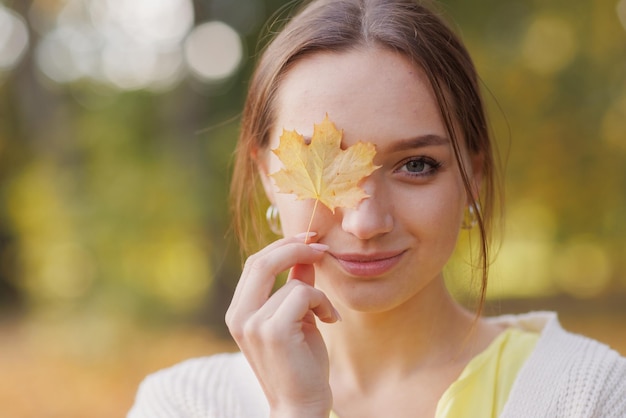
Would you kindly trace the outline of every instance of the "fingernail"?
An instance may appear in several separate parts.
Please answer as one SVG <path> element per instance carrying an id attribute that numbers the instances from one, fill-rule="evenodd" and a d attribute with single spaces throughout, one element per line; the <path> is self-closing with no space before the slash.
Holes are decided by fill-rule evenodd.
<path id="1" fill-rule="evenodd" d="M 308 246 L 317 251 L 324 252 L 328 250 L 329 248 L 329 246 L 324 244 L 316 243 L 315 243 L 308 244 Z"/>
<path id="2" fill-rule="evenodd" d="M 342 317 L 341 316 L 337 310 L 337 309 L 333 307 L 333 309 L 335 316 L 337 320 L 337 321 L 341 322 L 342 321 Z"/>
<path id="3" fill-rule="evenodd" d="M 294 237 L 298 239 L 307 239 L 307 238 L 316 236 L 318 234 L 315 232 L 304 232 L 302 233 L 296 234 Z"/>

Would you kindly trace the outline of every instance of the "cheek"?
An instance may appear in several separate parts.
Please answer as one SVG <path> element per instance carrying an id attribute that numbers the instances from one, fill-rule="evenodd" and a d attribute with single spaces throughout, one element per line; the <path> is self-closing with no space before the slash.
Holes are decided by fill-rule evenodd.
<path id="1" fill-rule="evenodd" d="M 292 236 L 299 233 L 308 231 L 307 230 L 311 222 L 311 232 L 312 231 L 322 235 L 328 227 L 332 224 L 333 216 L 332 212 L 322 204 L 318 204 L 314 214 L 315 201 L 312 199 L 300 200 L 296 200 L 295 195 L 280 193 L 276 193 L 275 198 L 276 204 L 278 208 L 283 231 L 285 236 Z M 311 219 L 313 214 L 312 224 Z"/>
<path id="2" fill-rule="evenodd" d="M 454 246 L 459 233 L 463 217 L 466 198 L 464 189 L 456 184 L 451 184 L 446 187 L 433 187 L 420 193 L 412 200 L 410 205 L 403 205 L 402 215 L 404 223 L 420 229 L 419 234 L 423 239 L 444 246 Z"/>
<path id="3" fill-rule="evenodd" d="M 437 223 L 441 229 L 450 230 L 456 234 L 460 228 L 462 222 L 466 199 L 465 191 L 459 189 L 456 193 L 444 194 L 436 197 L 433 209 L 433 222 Z"/>

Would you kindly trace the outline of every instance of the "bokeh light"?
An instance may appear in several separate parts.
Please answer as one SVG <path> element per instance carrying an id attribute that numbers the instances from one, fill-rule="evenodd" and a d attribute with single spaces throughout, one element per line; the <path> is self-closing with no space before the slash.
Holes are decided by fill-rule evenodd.
<path id="1" fill-rule="evenodd" d="M 617 5 L 616 9 L 619 20 L 621 23 L 622 27 L 626 30 L 626 0 L 620 0 L 617 4 Z"/>
<path id="2" fill-rule="evenodd" d="M 176 45 L 184 38 L 193 25 L 194 17 L 193 6 L 190 0 L 102 0 L 89 2 L 89 9 L 91 20 L 100 33 L 110 40 L 120 36 L 127 37 L 138 43 L 159 46 Z"/>
<path id="3" fill-rule="evenodd" d="M 228 2 L 216 2 L 210 6 L 214 14 L 230 21 L 232 25 L 221 20 L 210 21 L 194 26 L 195 15 L 192 0 L 139 0 L 130 2 L 123 0 L 66 0 L 53 8 L 47 2 L 35 1 L 29 11 L 29 19 L 40 36 L 35 52 L 35 62 L 45 80 L 58 84 L 69 84 L 83 80 L 121 90 L 139 90 L 168 91 L 189 75 L 202 82 L 214 86 L 230 79 L 243 64 L 244 46 L 240 34 L 249 32 L 260 25 L 258 14 L 265 6 L 252 2 L 248 8 L 234 7 Z"/>
<path id="4" fill-rule="evenodd" d="M 626 90 L 608 109 L 604 116 L 602 123 L 602 135 L 606 142 L 613 148 L 622 152 L 626 152 Z"/>
<path id="5" fill-rule="evenodd" d="M 507 213 L 507 221 L 505 235 L 505 243 L 500 250 L 492 267 L 488 293 L 490 298 L 525 297 L 536 297 L 555 293 L 556 289 L 551 278 L 551 266 L 554 249 L 554 242 L 556 219 L 550 209 L 540 202 L 534 201 L 519 202 L 519 203 Z"/>
<path id="6" fill-rule="evenodd" d="M 55 83 L 69 83 L 84 77 L 96 78 L 99 71 L 98 65 L 97 44 L 93 34 L 84 30 L 80 31 L 66 27 L 61 27 L 53 30 L 45 35 L 37 46 L 35 60 L 40 70 Z"/>
<path id="7" fill-rule="evenodd" d="M 231 76 L 241 64 L 243 53 L 242 43 L 237 32 L 227 24 L 217 21 L 212 21 L 197 26 L 185 41 L 185 57 L 190 69 L 199 79 L 210 82 L 217 82 Z"/>
<path id="8" fill-rule="evenodd" d="M 26 51 L 29 41 L 28 30 L 24 21 L 18 14 L 0 4 L 0 72 L 9 70 L 18 64 Z"/>
<path id="9" fill-rule="evenodd" d="M 573 61 L 577 51 L 576 37 L 569 22 L 560 17 L 550 16 L 538 16 L 532 22 L 529 27 L 523 42 L 522 49 L 522 57 L 527 67 L 541 75 L 550 75 L 558 72 L 562 70 Z"/>
<path id="10" fill-rule="evenodd" d="M 42 73 L 53 82 L 63 84 L 85 79 L 122 90 L 137 90 L 141 89 L 166 90 L 176 85 L 185 75 L 182 47 L 182 43 L 194 24 L 194 14 L 191 0 L 139 0 L 130 2 L 121 0 L 68 0 L 60 9 L 54 22 L 49 25 L 42 23 L 44 19 L 34 10 L 32 14 L 39 28 L 46 28 L 36 50 L 36 62 Z"/>
<path id="11" fill-rule="evenodd" d="M 612 276 L 613 270 L 608 254 L 601 244 L 595 241 L 594 237 L 586 237 L 575 237 L 568 241 L 555 255 L 553 276 L 563 292 L 567 293 L 580 298 L 593 298 L 602 293 L 608 286 Z"/>

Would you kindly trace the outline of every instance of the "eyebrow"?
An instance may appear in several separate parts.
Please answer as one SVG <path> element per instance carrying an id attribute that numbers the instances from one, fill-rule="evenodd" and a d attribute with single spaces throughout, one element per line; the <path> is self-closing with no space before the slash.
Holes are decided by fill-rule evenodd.
<path id="1" fill-rule="evenodd" d="M 446 145 L 450 142 L 448 138 L 435 134 L 426 134 L 411 138 L 400 140 L 389 146 L 388 151 L 391 152 L 397 152 L 412 149 L 430 146 L 439 146 Z M 309 136 L 303 135 L 303 138 L 306 144 L 309 145 L 313 137 Z"/>
<path id="2" fill-rule="evenodd" d="M 391 152 L 397 152 L 412 149 L 430 146 L 439 146 L 446 145 L 450 143 L 449 138 L 434 134 L 427 134 L 425 135 L 421 135 L 413 138 L 403 139 L 395 142 L 389 146 L 388 151 Z"/>

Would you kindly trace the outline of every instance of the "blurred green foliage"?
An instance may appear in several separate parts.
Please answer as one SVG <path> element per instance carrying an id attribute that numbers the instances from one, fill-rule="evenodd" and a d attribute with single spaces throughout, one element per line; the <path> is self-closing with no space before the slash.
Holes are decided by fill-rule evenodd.
<path id="1" fill-rule="evenodd" d="M 249 1 L 194 1 L 196 23 L 219 18 L 239 29 L 248 57 L 234 76 L 222 84 L 205 85 L 188 78 L 166 91 L 120 91 L 84 80 L 60 86 L 44 79 L 36 67 L 32 54 L 39 35 L 31 30 L 31 45 L 19 66 L 0 75 L 0 301 L 6 312 L 14 308 L 28 315 L 107 315 L 153 322 L 199 321 L 219 328 L 240 268 L 239 251 L 228 229 L 227 194 L 231 157 L 238 131 L 238 119 L 263 22 L 285 2 L 256 0 L 258 16 L 242 29 L 241 15 L 232 12 Z M 507 226 L 499 261 L 495 263 L 491 298 L 535 297 L 564 294 L 600 298 L 626 294 L 626 8 L 623 0 L 540 1 L 448 0 L 440 5 L 465 38 L 483 80 L 495 134 L 506 165 Z M 4 2 L 26 17 L 31 2 Z"/>

